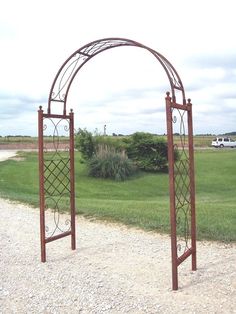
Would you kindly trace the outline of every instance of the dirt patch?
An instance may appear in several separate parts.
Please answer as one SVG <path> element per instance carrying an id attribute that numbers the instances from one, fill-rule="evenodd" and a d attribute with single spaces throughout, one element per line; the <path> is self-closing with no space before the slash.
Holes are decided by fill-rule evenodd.
<path id="1" fill-rule="evenodd" d="M 1 142 L 0 146 L 0 150 L 19 150 L 30 149 L 35 150 L 33 149 L 38 149 L 38 147 L 37 143 L 18 143 L 2 144 Z"/>
<path id="2" fill-rule="evenodd" d="M 0 151 L 3 150 L 19 150 L 17 151 L 24 150 L 38 150 L 38 144 L 37 142 L 35 143 L 11 143 L 5 144 L 1 143 L 0 146 Z M 53 149 L 55 148 L 53 143 L 45 143 L 45 148 L 49 149 L 47 150 Z M 59 144 L 60 148 L 60 149 L 64 149 L 68 148 L 68 143 L 63 143 L 63 142 Z"/>

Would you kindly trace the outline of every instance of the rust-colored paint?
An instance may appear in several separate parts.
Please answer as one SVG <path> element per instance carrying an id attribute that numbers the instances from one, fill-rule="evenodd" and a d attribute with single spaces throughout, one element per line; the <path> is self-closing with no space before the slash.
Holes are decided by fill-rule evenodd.
<path id="1" fill-rule="evenodd" d="M 40 107 L 38 111 L 38 143 L 39 151 L 38 155 L 39 159 L 39 187 L 40 209 L 40 229 L 41 251 L 41 261 L 46 263 L 46 244 L 53 241 L 60 239 L 67 236 L 71 236 L 71 246 L 72 250 L 76 250 L 75 227 L 75 208 L 74 169 L 74 115 L 72 110 L 69 115 L 47 114 L 43 113 L 42 107 Z M 69 177 L 68 179 L 70 183 L 70 231 L 65 231 L 58 234 L 53 235 L 49 237 L 46 237 L 45 206 L 45 183 L 48 179 L 45 175 L 45 167 L 44 163 L 45 159 L 44 152 L 44 122 L 47 118 L 52 121 L 55 119 L 69 121 Z M 57 152 L 57 145 L 55 145 L 55 152 Z"/>
<path id="2" fill-rule="evenodd" d="M 74 114 L 72 110 L 71 111 L 69 115 L 70 115 L 70 191 L 71 191 L 70 195 L 71 215 L 71 246 L 72 250 L 75 250 L 76 248 L 76 238 L 75 219 L 75 191 L 74 164 Z"/>
<path id="3" fill-rule="evenodd" d="M 170 212 L 171 234 L 171 245 L 172 267 L 172 286 L 173 290 L 178 290 L 178 266 L 183 262 L 190 256 L 192 256 L 192 270 L 196 270 L 196 231 L 195 208 L 195 189 L 194 166 L 194 154 L 193 137 L 192 114 L 192 105 L 189 98 L 187 105 L 184 104 L 183 106 L 172 101 L 169 93 L 167 93 L 166 102 L 166 112 L 168 143 L 168 152 L 169 174 L 169 182 L 170 204 Z M 186 111 L 187 113 L 188 135 L 187 133 L 188 143 L 189 169 L 189 179 L 190 183 L 189 185 L 190 203 L 191 225 L 191 247 L 188 247 L 182 255 L 178 257 L 177 250 L 177 234 L 176 230 L 177 222 L 176 212 L 177 210 L 175 202 L 176 198 L 176 190 L 175 173 L 174 164 L 175 166 L 174 153 L 173 128 L 172 125 L 175 119 L 174 119 L 172 111 L 173 109 L 177 109 L 179 113 L 181 111 Z"/>
<path id="4" fill-rule="evenodd" d="M 168 153 L 169 175 L 169 183 L 170 205 L 170 213 L 171 235 L 171 245 L 172 267 L 172 289 L 177 291 L 178 287 L 178 276 L 177 261 L 176 226 L 176 221 L 175 198 L 175 192 L 174 169 L 174 149 L 173 134 L 172 119 L 171 100 L 170 93 L 167 93 L 166 100 L 166 115 L 167 127 L 168 149 Z"/>
<path id="5" fill-rule="evenodd" d="M 67 100 L 71 85 L 74 79 L 82 67 L 93 57 L 102 52 L 116 47 L 127 46 L 137 47 L 145 50 L 153 55 L 163 68 L 167 76 L 170 86 L 171 93 L 168 92 L 165 99 L 166 103 L 166 115 L 168 146 L 169 180 L 170 206 L 171 242 L 172 270 L 172 286 L 173 290 L 178 290 L 178 266 L 187 258 L 192 254 L 192 269 L 196 271 L 196 231 L 195 208 L 195 190 L 194 167 L 193 133 L 192 118 L 192 105 L 189 99 L 186 104 L 184 87 L 180 78 L 177 72 L 173 66 L 163 55 L 152 49 L 138 42 L 132 40 L 121 38 L 105 38 L 88 43 L 73 53 L 61 66 L 54 79 L 49 93 L 47 113 L 44 114 L 41 106 L 38 112 L 39 144 L 39 174 L 40 196 L 40 226 L 41 248 L 41 258 L 42 262 L 46 262 L 46 243 L 59 239 L 65 236 L 71 235 L 71 247 L 73 251 L 76 247 L 75 212 L 75 187 L 74 164 L 74 115 L 72 109 L 67 116 Z M 70 214 L 71 220 L 70 224 L 71 230 L 61 234 L 53 236 L 49 238 L 45 239 L 45 214 L 44 165 L 44 153 L 43 122 L 43 118 L 54 119 L 62 119 L 69 120 L 69 136 L 70 140 L 69 145 L 69 157 L 70 205 Z M 177 219 L 176 196 L 177 186 L 175 170 L 175 158 L 173 128 L 173 110 L 187 113 L 188 133 L 188 158 L 189 190 L 190 200 L 187 200 L 191 215 L 191 248 L 186 241 L 186 247 L 184 253 L 178 257 L 177 230 Z M 52 113 L 52 106 L 61 105 L 63 109 L 61 115 Z M 181 93 L 182 99 L 181 103 L 176 103 L 176 91 Z"/>
<path id="6" fill-rule="evenodd" d="M 189 152 L 190 172 L 190 189 L 191 209 L 191 230 L 192 250 L 192 269 L 194 272 L 197 268 L 196 257 L 196 223 L 195 202 L 195 183 L 194 162 L 194 152 L 193 137 L 193 133 L 192 112 L 192 106 L 191 101 L 192 100 L 188 99 L 188 124 L 189 144 Z"/>
<path id="7" fill-rule="evenodd" d="M 46 261 L 46 257 L 45 238 L 45 218 L 44 191 L 44 167 L 43 146 L 43 111 L 41 106 L 40 105 L 38 112 L 38 147 L 39 167 L 39 185 L 40 205 L 40 229 L 41 249 L 41 261 L 44 262 Z"/>

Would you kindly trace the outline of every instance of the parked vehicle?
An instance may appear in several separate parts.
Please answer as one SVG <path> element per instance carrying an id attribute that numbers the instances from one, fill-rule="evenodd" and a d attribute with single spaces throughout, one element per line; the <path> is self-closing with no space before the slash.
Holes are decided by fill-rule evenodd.
<path id="1" fill-rule="evenodd" d="M 214 139 L 213 140 L 211 144 L 211 146 L 218 148 L 218 147 L 222 148 L 225 147 L 229 147 L 233 148 L 236 147 L 236 141 L 233 140 L 229 137 L 218 137 Z"/>

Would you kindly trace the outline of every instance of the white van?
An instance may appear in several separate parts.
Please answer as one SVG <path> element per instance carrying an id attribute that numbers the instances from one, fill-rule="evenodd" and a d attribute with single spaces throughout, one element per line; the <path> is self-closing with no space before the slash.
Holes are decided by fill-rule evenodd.
<path id="1" fill-rule="evenodd" d="M 233 148 L 236 147 L 236 141 L 235 141 L 228 137 L 218 137 L 214 139 L 213 140 L 211 146 L 218 148 L 218 147 L 222 148 L 225 147 L 229 147 Z"/>

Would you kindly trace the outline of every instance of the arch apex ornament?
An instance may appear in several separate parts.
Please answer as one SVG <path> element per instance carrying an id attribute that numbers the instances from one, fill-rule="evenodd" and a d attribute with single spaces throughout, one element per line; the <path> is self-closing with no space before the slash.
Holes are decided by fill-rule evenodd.
<path id="1" fill-rule="evenodd" d="M 133 40 L 121 38 L 104 38 L 89 43 L 81 47 L 68 57 L 59 69 L 54 79 L 49 93 L 47 113 L 43 112 L 42 105 L 38 109 L 39 177 L 40 227 L 41 249 L 41 261 L 46 263 L 46 244 L 67 236 L 71 236 L 71 249 L 75 250 L 76 246 L 75 235 L 75 182 L 74 159 L 74 114 L 71 108 L 67 114 L 67 101 L 72 83 L 82 67 L 92 58 L 104 51 L 118 47 L 132 46 L 143 49 L 152 54 L 161 65 L 167 76 L 171 90 L 166 92 L 165 102 L 166 106 L 166 118 L 168 149 L 169 183 L 172 269 L 172 290 L 178 290 L 178 266 L 191 256 L 192 260 L 192 270 L 196 270 L 196 235 L 194 157 L 193 140 L 192 109 L 191 98 L 186 101 L 184 87 L 176 70 L 170 62 L 161 54 L 151 48 Z M 63 222 L 59 219 L 61 211 L 70 211 L 70 218 Z M 47 219 L 47 209 L 52 209 L 54 216 L 53 222 Z M 176 99 L 177 91 L 181 99 L 177 104 Z M 47 223 L 51 223 L 50 227 Z"/>

